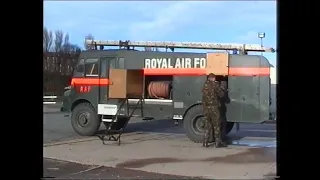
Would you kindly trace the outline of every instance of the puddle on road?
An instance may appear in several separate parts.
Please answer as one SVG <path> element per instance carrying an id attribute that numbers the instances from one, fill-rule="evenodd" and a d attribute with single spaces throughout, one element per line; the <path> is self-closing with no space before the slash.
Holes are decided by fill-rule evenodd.
<path id="1" fill-rule="evenodd" d="M 149 165 L 156 164 L 172 163 L 189 162 L 204 162 L 227 163 L 231 163 L 235 164 L 250 163 L 272 162 L 276 162 L 276 140 L 265 140 L 243 139 L 230 139 L 228 144 L 232 145 L 241 146 L 255 147 L 256 148 L 251 148 L 244 152 L 238 153 L 239 154 L 228 155 L 220 157 L 215 157 L 204 159 L 191 159 L 193 160 L 188 159 L 166 158 L 152 158 L 132 160 L 117 164 L 116 167 L 127 168 L 141 168 Z"/>
<path id="2" fill-rule="evenodd" d="M 248 140 L 242 139 L 240 140 L 232 140 L 230 144 L 235 145 L 245 146 L 254 147 L 258 147 L 275 148 L 276 146 L 276 140 Z"/>
<path id="3" fill-rule="evenodd" d="M 140 168 L 144 167 L 148 165 L 156 164 L 171 163 L 185 162 L 189 162 L 189 160 L 184 160 L 173 158 L 149 158 L 145 159 L 141 159 L 131 160 L 121 163 L 119 163 L 115 166 L 117 167 L 122 168 Z"/>
<path id="4" fill-rule="evenodd" d="M 203 162 L 224 163 L 228 163 L 239 164 L 248 163 L 275 162 L 276 160 L 276 152 L 275 148 L 251 148 L 247 150 L 247 151 L 236 154 L 228 155 L 220 157 L 215 157 L 203 159 L 191 159 L 193 160 L 188 159 L 166 158 L 153 158 L 141 159 L 131 160 L 121 163 L 117 164 L 116 167 L 125 168 L 141 168 L 149 165 L 156 164 L 170 163 L 189 162 Z"/>

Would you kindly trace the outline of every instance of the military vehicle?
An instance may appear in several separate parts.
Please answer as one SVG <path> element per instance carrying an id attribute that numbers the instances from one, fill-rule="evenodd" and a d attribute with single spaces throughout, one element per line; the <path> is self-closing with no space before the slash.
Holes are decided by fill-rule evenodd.
<path id="1" fill-rule="evenodd" d="M 263 55 L 248 55 L 248 51 L 259 52 L 275 52 L 273 48 L 262 47 L 261 45 L 239 44 L 228 44 L 185 42 L 130 41 L 107 41 L 87 40 L 86 44 L 91 45 L 92 49 L 81 53 L 78 63 L 75 68 L 70 89 L 65 94 L 62 111 L 71 113 L 71 123 L 74 131 L 80 135 L 89 136 L 96 134 L 102 121 L 106 126 L 108 132 L 120 133 L 118 137 L 113 139 L 120 141 L 120 136 L 131 117 L 141 117 L 145 120 L 160 119 L 172 119 L 176 122 L 182 122 L 187 136 L 192 142 L 201 143 L 204 130 L 203 114 L 201 104 L 202 95 L 201 90 L 208 74 L 213 73 L 217 76 L 217 80 L 225 82 L 227 86 L 230 103 L 227 104 L 227 134 L 231 131 L 235 123 L 262 123 L 270 118 L 270 63 Z M 173 52 L 178 48 L 222 50 L 226 52 L 195 53 L 181 52 Z M 153 47 L 171 49 L 172 52 L 136 51 L 135 47 Z M 119 49 L 102 50 L 107 46 L 119 46 Z M 232 50 L 234 54 L 224 53 Z"/>

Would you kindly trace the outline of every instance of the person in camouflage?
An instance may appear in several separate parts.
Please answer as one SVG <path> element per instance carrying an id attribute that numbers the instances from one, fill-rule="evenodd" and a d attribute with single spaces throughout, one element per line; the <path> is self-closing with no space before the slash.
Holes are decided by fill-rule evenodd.
<path id="1" fill-rule="evenodd" d="M 226 104 L 230 103 L 230 98 L 229 100 L 227 85 L 227 81 L 221 81 L 221 85 L 220 85 L 221 87 L 224 91 L 224 95 L 221 99 L 221 130 L 222 141 L 224 141 L 226 138 L 226 134 L 227 118 L 226 116 L 227 110 Z"/>
<path id="2" fill-rule="evenodd" d="M 221 137 L 221 120 L 220 116 L 221 112 L 221 99 L 224 95 L 224 91 L 220 86 L 220 85 L 215 79 L 215 75 L 212 73 L 210 73 L 207 80 L 204 85 L 202 91 L 203 94 L 202 99 L 202 103 L 205 119 L 205 132 L 203 138 L 203 145 L 204 147 L 208 147 L 208 145 L 209 139 L 213 139 L 212 135 L 213 137 L 214 135 L 215 143 L 215 147 L 225 147 L 226 145 L 222 142 Z M 214 131 L 214 133 L 211 132 Z"/>

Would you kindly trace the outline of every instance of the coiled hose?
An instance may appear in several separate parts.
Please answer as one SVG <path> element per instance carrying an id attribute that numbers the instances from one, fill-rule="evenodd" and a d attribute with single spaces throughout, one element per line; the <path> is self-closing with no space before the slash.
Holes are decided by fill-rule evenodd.
<path id="1" fill-rule="evenodd" d="M 147 89 L 148 89 L 148 93 L 150 98 L 165 99 L 169 99 L 170 95 L 171 85 L 171 81 L 151 81 Z"/>

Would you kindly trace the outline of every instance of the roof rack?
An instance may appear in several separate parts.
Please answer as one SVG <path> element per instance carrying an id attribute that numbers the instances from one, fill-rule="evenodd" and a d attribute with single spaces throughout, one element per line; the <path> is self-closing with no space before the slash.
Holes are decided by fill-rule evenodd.
<path id="1" fill-rule="evenodd" d="M 225 43 L 220 43 L 198 42 L 182 42 L 160 41 L 133 41 L 125 40 L 127 41 L 107 40 L 104 41 L 100 40 L 86 40 L 85 43 L 89 46 L 94 47 L 96 50 L 98 45 L 103 50 L 104 46 L 118 46 L 121 48 L 126 48 L 128 49 L 136 47 L 148 47 L 167 48 L 165 49 L 170 48 L 173 52 L 175 48 L 196 49 L 201 49 L 222 50 L 237 50 L 245 52 L 251 51 L 256 52 L 275 52 L 275 49 L 270 47 L 265 47 L 258 44 L 245 44 L 229 43 L 231 44 Z"/>

